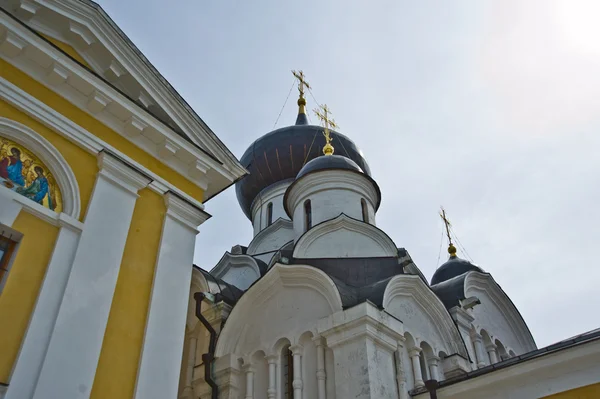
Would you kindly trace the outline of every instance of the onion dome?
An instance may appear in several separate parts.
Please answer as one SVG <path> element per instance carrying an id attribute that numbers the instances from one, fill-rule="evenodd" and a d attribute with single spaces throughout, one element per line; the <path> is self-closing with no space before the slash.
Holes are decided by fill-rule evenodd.
<path id="1" fill-rule="evenodd" d="M 236 193 L 239 204 L 247 217 L 251 220 L 251 207 L 253 202 L 262 190 L 278 182 L 295 179 L 301 169 L 313 159 L 322 157 L 322 149 L 327 144 L 323 132 L 323 127 L 307 124 L 307 116 L 304 110 L 305 101 L 298 100 L 300 111 L 295 125 L 281 128 L 267 134 L 253 142 L 240 159 L 241 163 L 249 172 L 248 176 L 236 183 Z M 366 160 L 354 142 L 347 137 L 330 129 L 331 143 L 336 149 L 336 153 L 352 161 L 365 175 L 370 176 L 371 172 Z"/>
<path id="2" fill-rule="evenodd" d="M 440 266 L 435 272 L 431 280 L 431 285 L 438 284 L 471 271 L 475 271 L 484 273 L 483 269 L 472 263 L 456 256 L 456 248 L 451 243 L 448 249 L 450 255 L 449 260 Z"/>
<path id="3" fill-rule="evenodd" d="M 362 173 L 364 172 L 359 165 L 351 159 L 338 155 L 332 155 L 328 156 L 321 156 L 311 160 L 302 168 L 296 177 L 297 180 L 310 173 L 322 170 L 332 169 L 343 170 L 350 170 Z"/>

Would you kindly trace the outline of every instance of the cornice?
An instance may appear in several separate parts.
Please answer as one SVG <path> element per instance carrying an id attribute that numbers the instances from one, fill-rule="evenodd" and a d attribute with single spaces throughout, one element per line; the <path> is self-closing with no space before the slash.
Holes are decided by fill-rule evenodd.
<path id="1" fill-rule="evenodd" d="M 211 217 L 211 216 L 202 209 L 189 202 L 172 192 L 168 192 L 163 196 L 167 211 L 167 215 L 175 219 L 186 226 L 195 231 L 197 231 L 198 226 L 199 226 Z"/>
<path id="2" fill-rule="evenodd" d="M 261 272 L 257 262 L 252 256 L 244 254 L 236 255 L 226 252 L 222 257 L 214 268 L 210 272 L 210 274 L 218 278 L 222 278 L 223 275 L 229 270 L 229 266 L 234 267 L 250 267 L 256 274 L 256 278 L 260 278 Z"/>
<path id="3" fill-rule="evenodd" d="M 137 192 L 141 189 L 149 185 L 152 180 L 148 177 L 127 165 L 117 158 L 105 152 L 101 152 L 98 156 L 98 164 L 99 170 L 98 174 L 102 176 L 116 185 L 137 196 Z"/>

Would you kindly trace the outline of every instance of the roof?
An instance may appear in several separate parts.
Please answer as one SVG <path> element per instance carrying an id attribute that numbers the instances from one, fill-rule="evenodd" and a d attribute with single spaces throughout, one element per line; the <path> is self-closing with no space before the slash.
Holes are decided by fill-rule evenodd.
<path id="1" fill-rule="evenodd" d="M 361 168 L 352 160 L 340 155 L 328 155 L 330 156 L 323 155 L 312 160 L 304 165 L 296 177 L 297 180 L 308 174 L 319 171 L 326 170 L 349 170 L 363 173 Z"/>

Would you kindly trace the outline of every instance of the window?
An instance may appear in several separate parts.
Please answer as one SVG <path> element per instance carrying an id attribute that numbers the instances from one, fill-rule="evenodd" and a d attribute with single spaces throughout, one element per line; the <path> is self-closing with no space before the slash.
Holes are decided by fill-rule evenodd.
<path id="1" fill-rule="evenodd" d="M 291 351 L 288 347 L 287 352 L 287 374 L 286 387 L 285 394 L 287 399 L 292 399 L 294 394 L 293 383 L 293 356 Z"/>
<path id="2" fill-rule="evenodd" d="M 309 230 L 312 226 L 312 218 L 311 201 L 307 199 L 304 203 L 305 219 L 305 231 Z"/>
<path id="3" fill-rule="evenodd" d="M 11 260 L 17 243 L 4 235 L 0 235 L 0 292 L 4 284 L 8 274 Z"/>
<path id="4" fill-rule="evenodd" d="M 367 204 L 365 200 L 366 199 L 361 199 L 362 218 L 363 222 L 368 223 L 369 223 L 368 210 Z"/>
<path id="5" fill-rule="evenodd" d="M 267 206 L 267 226 L 269 226 L 272 224 L 273 212 L 273 206 L 272 202 L 269 202 Z"/>

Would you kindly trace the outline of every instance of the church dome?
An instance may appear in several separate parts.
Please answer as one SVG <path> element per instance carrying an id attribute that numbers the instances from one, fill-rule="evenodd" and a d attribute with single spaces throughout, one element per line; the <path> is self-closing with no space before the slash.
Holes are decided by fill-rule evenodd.
<path id="1" fill-rule="evenodd" d="M 476 271 L 482 273 L 484 273 L 483 269 L 466 260 L 460 258 L 453 254 L 450 259 L 439 267 L 435 272 L 431 280 L 431 285 L 434 285 L 464 274 L 471 271 Z"/>
<path id="2" fill-rule="evenodd" d="M 329 170 L 333 169 L 340 170 L 349 170 L 363 173 L 363 171 L 359 165 L 351 159 L 338 155 L 333 155 L 327 156 L 323 155 L 312 160 L 305 165 L 300 171 L 296 177 L 297 180 L 310 173 L 322 170 Z"/>
<path id="3" fill-rule="evenodd" d="M 262 190 L 276 183 L 289 179 L 293 180 L 308 163 L 316 158 L 323 158 L 322 149 L 326 143 L 323 134 L 323 128 L 319 126 L 309 125 L 305 114 L 300 113 L 295 125 L 281 128 L 264 135 L 251 144 L 241 158 L 241 163 L 249 172 L 248 176 L 236 183 L 236 193 L 239 204 L 247 217 L 251 220 L 251 207 L 254 200 Z M 352 162 L 365 174 L 370 176 L 370 169 L 362 153 L 351 139 L 331 129 L 332 144 L 336 152 Z"/>

